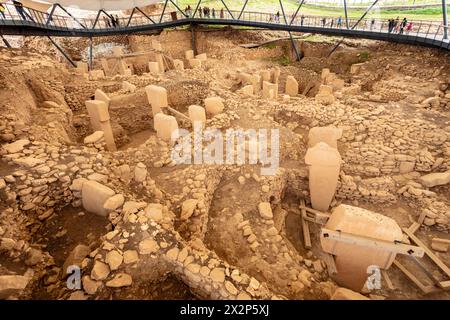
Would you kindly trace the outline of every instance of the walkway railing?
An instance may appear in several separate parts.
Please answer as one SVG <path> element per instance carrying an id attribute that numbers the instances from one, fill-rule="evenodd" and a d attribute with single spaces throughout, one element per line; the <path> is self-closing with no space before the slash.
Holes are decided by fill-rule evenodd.
<path id="1" fill-rule="evenodd" d="M 129 17 L 116 17 L 105 11 L 100 11 L 95 19 L 91 18 L 78 18 L 73 16 L 63 8 L 59 7 L 66 15 L 60 15 L 54 14 L 56 7 L 49 13 L 39 11 L 25 7 L 18 7 L 8 4 L 4 5 L 4 9 L 0 14 L 0 31 L 4 34 L 8 34 L 8 27 L 14 26 L 43 29 L 48 31 L 48 35 L 52 35 L 52 31 L 60 31 L 55 35 L 64 35 L 64 32 L 78 36 L 91 36 L 131 32 L 136 32 L 148 29 L 161 28 L 193 23 L 251 26 L 281 30 L 311 32 L 349 36 L 359 36 L 366 38 L 397 41 L 421 44 L 427 44 L 449 49 L 449 40 L 444 38 L 444 26 L 436 22 L 428 21 L 409 21 L 412 25 L 391 30 L 387 21 L 364 19 L 359 22 L 355 19 L 349 19 L 349 29 L 347 29 L 345 19 L 341 19 L 340 24 L 338 19 L 334 17 L 306 16 L 299 14 L 295 16 L 292 14 L 284 16 L 261 12 L 217 10 L 213 14 L 212 9 L 206 17 L 199 9 L 194 15 L 194 8 L 189 12 L 176 11 L 159 14 L 148 15 L 136 7 Z"/>

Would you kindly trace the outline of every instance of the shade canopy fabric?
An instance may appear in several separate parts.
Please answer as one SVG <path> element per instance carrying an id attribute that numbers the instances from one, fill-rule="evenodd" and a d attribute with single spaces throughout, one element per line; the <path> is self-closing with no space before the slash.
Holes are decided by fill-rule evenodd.
<path id="1" fill-rule="evenodd" d="M 144 7 L 148 5 L 163 2 L 162 0 L 44 0 L 41 2 L 57 3 L 67 8 L 74 8 L 78 9 L 87 10 L 97 11 L 103 9 L 109 11 L 123 10 L 130 9 L 136 7 Z"/>

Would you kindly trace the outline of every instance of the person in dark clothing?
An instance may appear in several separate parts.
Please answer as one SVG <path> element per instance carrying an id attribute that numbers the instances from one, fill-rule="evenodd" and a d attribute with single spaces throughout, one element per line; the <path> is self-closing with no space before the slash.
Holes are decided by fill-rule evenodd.
<path id="1" fill-rule="evenodd" d="M 392 31 L 393 20 L 392 19 L 388 19 L 388 33 L 391 33 Z"/>
<path id="2" fill-rule="evenodd" d="M 408 22 L 406 18 L 406 16 L 402 21 L 400 27 L 400 34 L 403 34 L 404 32 L 405 27 L 406 27 Z"/>
<path id="3" fill-rule="evenodd" d="M 303 14 L 301 17 L 301 26 L 305 25 L 304 24 L 305 17 Z"/>
<path id="4" fill-rule="evenodd" d="M 212 8 L 212 17 L 215 18 L 216 18 L 216 13 L 214 8 Z"/>
<path id="5" fill-rule="evenodd" d="M 13 4 L 17 12 L 21 17 L 23 20 L 27 20 L 27 17 L 23 7 L 23 4 L 21 2 L 17 1 L 13 1 Z"/>
<path id="6" fill-rule="evenodd" d="M 326 23 L 326 18 L 323 18 L 322 21 L 322 26 L 325 27 Z"/>
<path id="7" fill-rule="evenodd" d="M 199 17 L 202 18 L 202 8 L 200 7 L 198 7 Z"/>

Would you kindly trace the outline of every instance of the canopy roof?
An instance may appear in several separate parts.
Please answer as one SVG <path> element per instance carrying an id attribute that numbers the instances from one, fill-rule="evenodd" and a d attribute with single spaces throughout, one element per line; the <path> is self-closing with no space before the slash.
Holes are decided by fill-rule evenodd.
<path id="1" fill-rule="evenodd" d="M 53 3 L 58 3 L 63 6 L 67 8 L 73 8 L 87 10 L 97 11 L 101 9 L 104 9 L 108 11 L 113 11 L 130 9 L 136 7 L 144 7 L 148 5 L 156 3 L 163 2 L 162 0 L 41 0 L 42 2 Z"/>

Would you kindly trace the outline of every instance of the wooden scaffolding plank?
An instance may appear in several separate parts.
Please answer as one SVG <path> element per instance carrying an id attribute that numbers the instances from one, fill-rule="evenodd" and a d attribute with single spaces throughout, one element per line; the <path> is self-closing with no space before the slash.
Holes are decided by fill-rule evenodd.
<path id="1" fill-rule="evenodd" d="M 304 245 L 306 249 L 310 249 L 312 246 L 310 235 L 309 225 L 308 221 L 303 217 L 306 215 L 306 211 L 305 209 L 301 209 L 302 213 L 301 218 L 302 229 L 303 231 Z M 304 199 L 301 199 L 300 201 L 302 206 L 306 205 L 305 204 Z"/>
<path id="2" fill-rule="evenodd" d="M 421 290 L 426 294 L 437 291 L 439 290 L 436 287 L 432 286 L 427 286 L 420 282 L 420 280 L 418 279 L 408 270 L 399 262 L 396 260 L 394 260 L 393 264 L 399 269 Z"/>
<path id="3" fill-rule="evenodd" d="M 326 263 L 327 267 L 328 274 L 331 276 L 337 273 L 337 268 L 335 263 L 334 256 L 330 254 L 326 253 L 324 256 L 324 262 Z"/>
<path id="4" fill-rule="evenodd" d="M 450 268 L 432 252 L 430 249 L 407 228 L 403 228 L 403 230 L 415 244 L 422 248 L 427 256 L 445 273 L 447 277 L 450 277 Z"/>
<path id="5" fill-rule="evenodd" d="M 381 269 L 381 273 L 387 285 L 390 290 L 394 290 L 396 288 L 393 285 L 393 284 L 387 272 L 387 270 L 383 269 Z"/>

